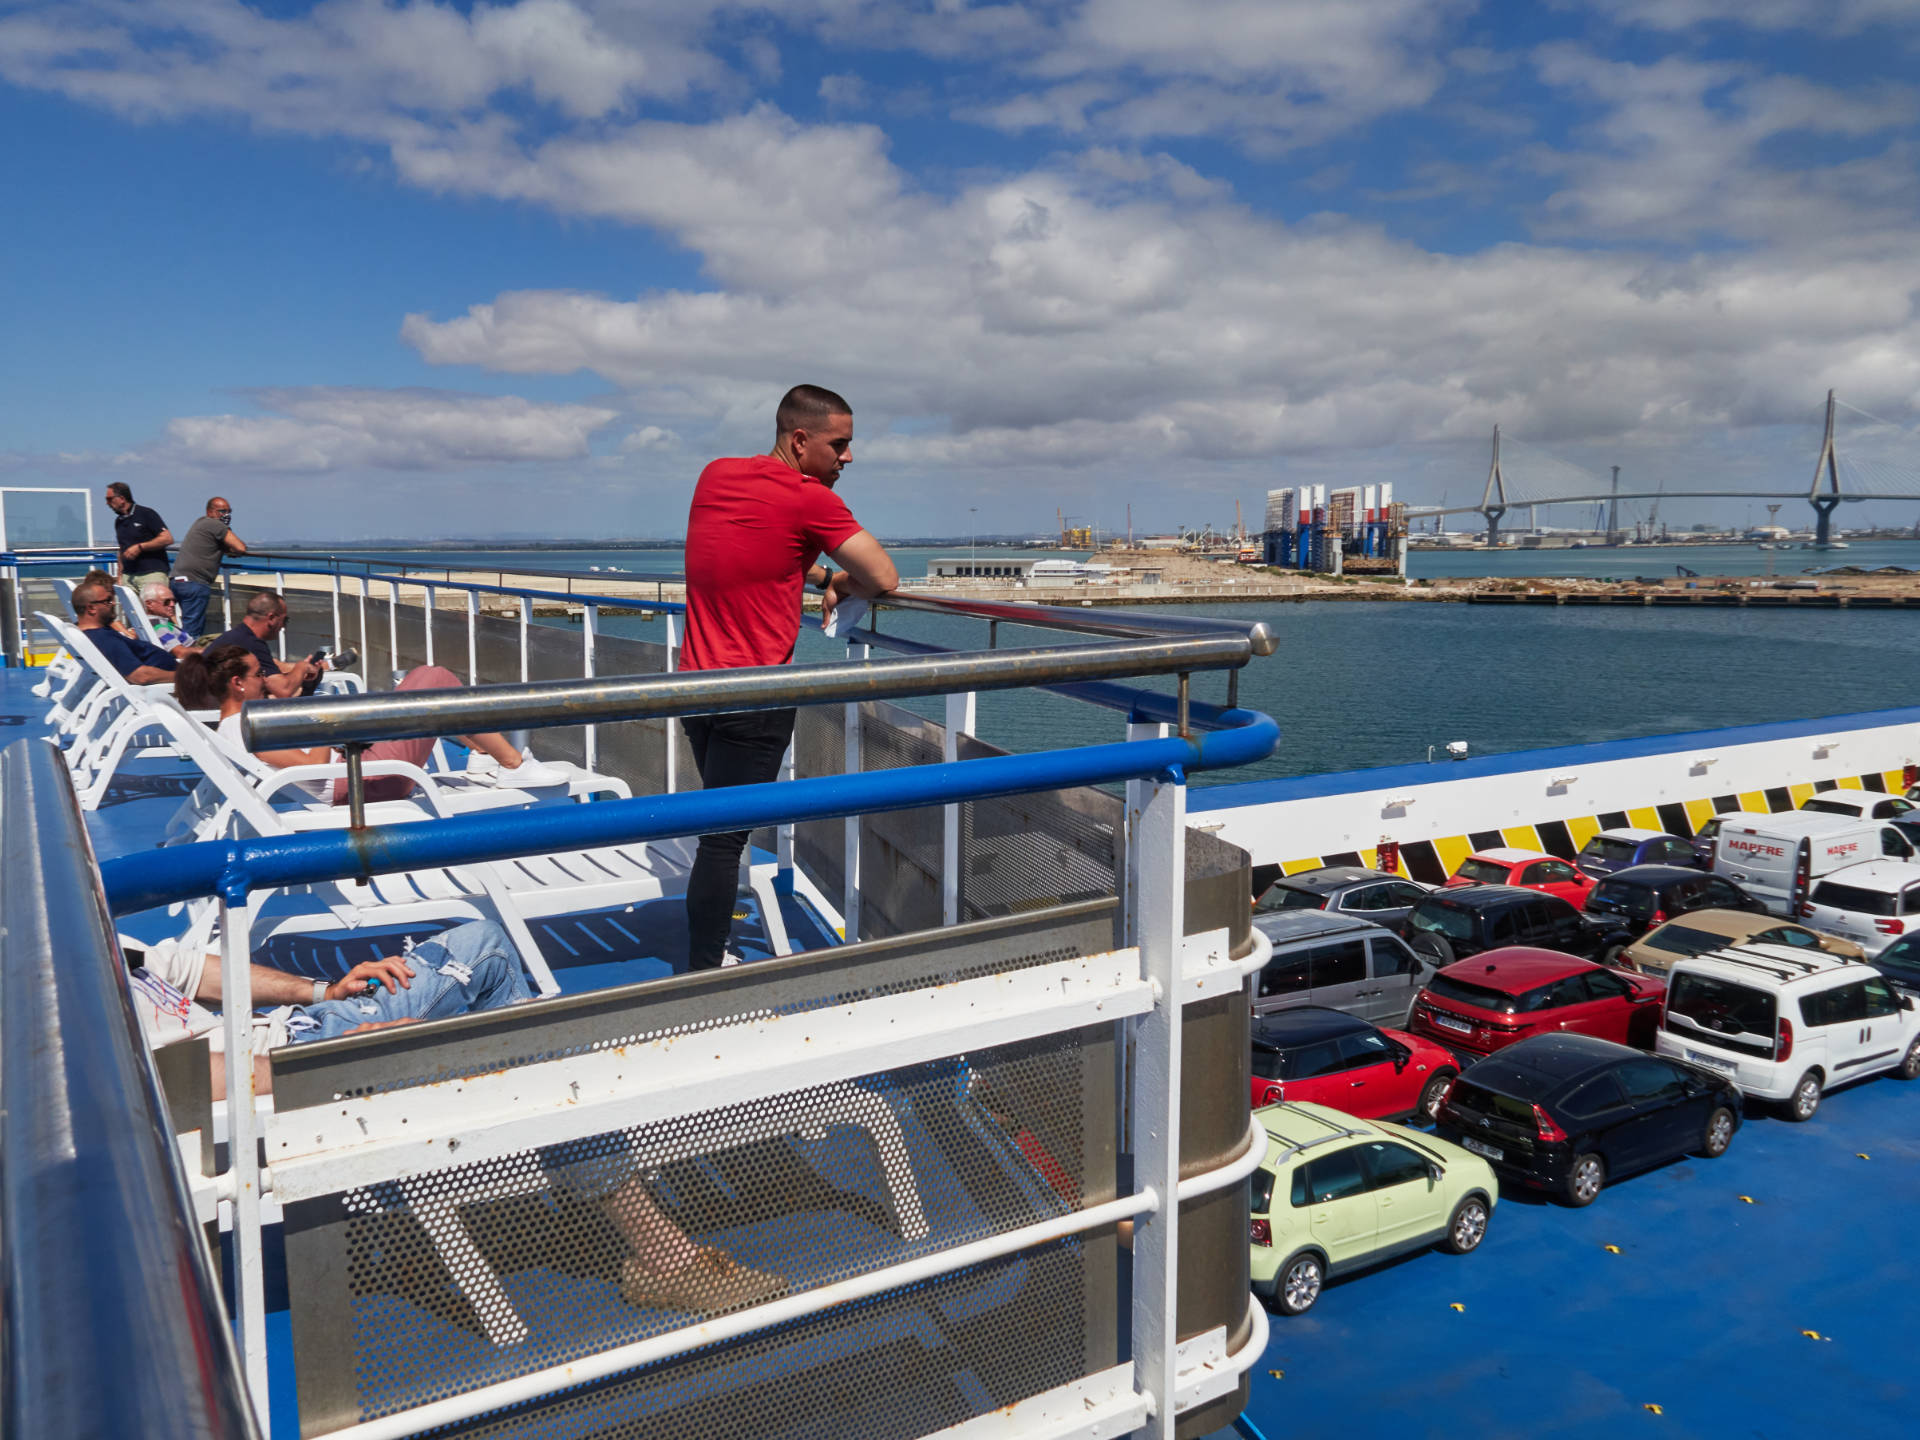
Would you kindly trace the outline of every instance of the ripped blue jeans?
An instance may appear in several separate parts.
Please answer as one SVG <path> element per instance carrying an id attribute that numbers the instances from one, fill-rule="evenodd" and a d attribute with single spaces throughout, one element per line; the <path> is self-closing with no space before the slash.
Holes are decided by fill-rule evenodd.
<path id="1" fill-rule="evenodd" d="M 456 927 L 414 948 L 404 959 L 415 975 L 408 989 L 387 988 L 364 996 L 293 1007 L 286 1024 L 290 1044 L 338 1037 L 363 1024 L 405 1019 L 432 1020 L 502 1007 L 531 997 L 517 954 L 503 929 L 493 921 L 473 921 Z"/>

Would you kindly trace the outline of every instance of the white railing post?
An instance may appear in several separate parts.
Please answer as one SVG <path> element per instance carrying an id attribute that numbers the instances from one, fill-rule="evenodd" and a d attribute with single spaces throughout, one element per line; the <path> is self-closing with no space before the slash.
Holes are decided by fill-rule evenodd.
<path id="1" fill-rule="evenodd" d="M 862 816 L 850 815 L 843 820 L 844 838 L 843 860 L 844 876 L 842 911 L 845 943 L 856 943 L 859 937 L 861 920 L 860 861 Z M 862 719 L 859 701 L 845 704 L 845 723 L 844 773 L 855 774 L 862 771 Z M 864 661 L 868 655 L 868 646 L 863 643 L 850 641 L 848 645 L 848 661 Z"/>
<path id="2" fill-rule="evenodd" d="M 363 675 L 371 677 L 367 605 L 370 580 L 363 571 L 358 589 L 359 650 L 360 661 Z"/>
<path id="3" fill-rule="evenodd" d="M 469 669 L 468 674 L 468 685 L 479 685 L 477 658 L 477 627 L 479 600 L 478 592 L 469 588 L 466 592 L 467 610 L 467 630 Z"/>
<path id="4" fill-rule="evenodd" d="M 402 670 L 398 648 L 397 631 L 397 620 L 400 601 L 400 585 L 398 580 L 389 580 L 389 612 L 390 670 L 396 677 Z M 395 682 L 390 678 L 388 682 L 391 686 Z"/>
<path id="5" fill-rule="evenodd" d="M 776 849 L 777 867 L 774 885 L 777 894 L 794 894 L 794 859 L 795 827 L 791 821 L 776 827 Z M 782 760 L 779 777 L 782 782 L 791 782 L 795 777 L 795 741 L 791 739 Z"/>
<path id="6" fill-rule="evenodd" d="M 1123 925 L 1122 944 L 1130 947 L 1139 943 L 1135 928 L 1139 892 L 1139 873 L 1140 857 L 1133 832 L 1130 827 L 1123 836 L 1124 852 L 1120 886 L 1120 896 Z M 1163 723 L 1135 723 L 1130 721 L 1125 729 L 1128 742 L 1166 738 L 1171 732 L 1171 727 Z M 1142 780 L 1127 781 L 1125 793 L 1127 816 L 1132 817 L 1145 803 L 1151 782 Z"/>
<path id="7" fill-rule="evenodd" d="M 963 863 L 960 804 L 948 804 L 943 809 L 942 887 L 943 897 L 943 923 L 949 926 L 960 924 Z M 975 692 L 949 693 L 945 698 L 945 729 L 943 757 L 948 763 L 960 759 L 959 738 L 961 734 L 973 735 L 977 725 L 977 697 Z"/>
<path id="8" fill-rule="evenodd" d="M 268 1379 L 263 1256 L 261 1247 L 260 1182 L 254 1084 L 253 1022 L 250 986 L 250 908 L 244 892 L 222 896 L 219 908 L 222 999 L 228 1132 L 228 1171 L 232 1180 L 230 1207 L 235 1264 L 236 1332 L 245 1374 L 262 1426 L 267 1420 Z"/>
<path id="9" fill-rule="evenodd" d="M 332 651 L 337 654 L 342 647 L 341 602 L 342 595 L 340 574 L 336 568 L 331 576 Z"/>
<path id="10" fill-rule="evenodd" d="M 231 629 L 233 624 L 231 597 L 231 576 L 223 570 L 220 576 L 222 589 L 223 629 Z"/>
<path id="11" fill-rule="evenodd" d="M 666 722 L 665 739 L 665 793 L 677 793 L 677 746 L 676 721 L 670 717 Z M 676 617 L 669 612 L 666 616 L 666 648 L 665 671 L 670 674 L 677 670 L 679 647 Z M 784 841 L 789 851 L 791 846 L 790 827 L 783 827 Z"/>
<path id="12" fill-rule="evenodd" d="M 435 648 L 434 633 L 437 604 L 437 589 L 431 585 L 422 585 L 425 601 L 424 609 L 425 651 L 425 663 L 430 666 L 435 664 Z"/>
<path id="13" fill-rule="evenodd" d="M 599 608 L 597 604 L 587 604 L 585 608 L 583 618 L 583 677 L 592 678 L 596 672 L 596 645 Z M 584 742 L 584 769 L 591 770 L 597 769 L 597 726 L 589 724 L 585 727 Z"/>
<path id="14" fill-rule="evenodd" d="M 531 601 L 529 597 L 523 594 L 518 597 L 519 605 L 520 681 L 525 684 L 530 679 L 529 654 Z"/>
<path id="15" fill-rule="evenodd" d="M 1154 1008 L 1134 1022 L 1129 1146 L 1136 1189 L 1151 1189 L 1160 1199 L 1159 1207 L 1136 1222 L 1132 1251 L 1132 1351 L 1136 1388 L 1152 1399 L 1154 1415 L 1136 1435 L 1157 1440 L 1173 1440 L 1176 1417 L 1179 1127 L 1182 1086 L 1180 960 L 1184 929 L 1186 793 L 1183 776 L 1176 774 L 1130 786 L 1126 816 L 1129 862 L 1135 861 L 1131 925 L 1139 951 L 1143 977 L 1155 987 Z"/>
<path id="16" fill-rule="evenodd" d="M 284 626 L 277 637 L 277 658 L 284 663 L 287 657 L 287 638 Z M 286 578 L 284 572 L 276 572 L 276 593 L 284 605 L 286 590 Z"/>

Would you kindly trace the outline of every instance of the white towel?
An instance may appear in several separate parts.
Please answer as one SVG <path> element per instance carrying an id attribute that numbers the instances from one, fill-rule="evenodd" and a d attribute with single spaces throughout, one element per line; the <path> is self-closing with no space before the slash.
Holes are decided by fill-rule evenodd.
<path id="1" fill-rule="evenodd" d="M 865 599 L 850 596 L 839 601 L 828 618 L 823 628 L 823 633 L 830 638 L 841 638 L 857 628 L 869 611 L 869 604 Z"/>

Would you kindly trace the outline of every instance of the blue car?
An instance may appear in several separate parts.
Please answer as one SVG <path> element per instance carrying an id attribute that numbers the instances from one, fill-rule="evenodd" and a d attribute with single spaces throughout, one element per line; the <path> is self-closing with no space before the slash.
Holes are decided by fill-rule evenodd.
<path id="1" fill-rule="evenodd" d="M 1574 862 L 1584 874 L 1597 880 L 1634 865 L 1657 864 L 1701 868 L 1693 840 L 1653 830 L 1630 828 L 1601 830 L 1586 842 Z"/>

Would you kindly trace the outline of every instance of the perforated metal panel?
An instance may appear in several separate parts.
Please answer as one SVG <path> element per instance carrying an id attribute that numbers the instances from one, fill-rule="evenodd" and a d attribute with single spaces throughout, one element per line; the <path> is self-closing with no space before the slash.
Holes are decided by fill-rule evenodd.
<path id="1" fill-rule="evenodd" d="M 816 1287 L 1112 1198 L 1115 1156 L 1112 1028 L 1099 1027 L 604 1134 L 288 1207 L 287 1235 L 303 1434 L 381 1415 L 625 1344 L 787 1293 Z M 1049 1287 L 1043 1306 L 1063 1329 L 1058 1383 L 1084 1372 L 1085 1297 L 1076 1278 L 1069 1305 Z M 1035 1301 L 1027 1272 L 1013 1266 L 1000 1286 L 957 1285 L 973 1306 L 1019 1307 Z M 851 1413 L 901 1398 L 861 1392 L 874 1378 L 861 1372 L 842 1406 Z M 630 1404 L 656 1410 L 679 1382 L 664 1379 L 635 1388 Z M 840 1351 L 864 1340 L 844 1319 L 823 1330 L 815 1363 L 834 1358 L 821 1348 L 830 1330 Z M 940 1404 L 1022 1398 L 963 1386 Z M 541 1427 L 495 1433 L 566 1433 Z"/>

